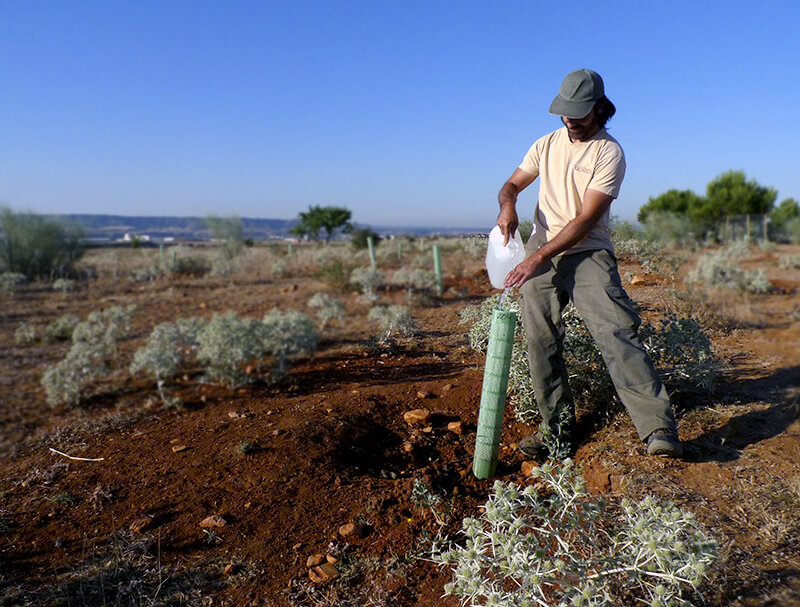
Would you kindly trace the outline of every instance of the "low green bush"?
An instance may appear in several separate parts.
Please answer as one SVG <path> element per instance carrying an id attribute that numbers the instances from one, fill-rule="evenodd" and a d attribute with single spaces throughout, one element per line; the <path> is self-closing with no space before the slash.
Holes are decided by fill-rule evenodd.
<path id="1" fill-rule="evenodd" d="M 721 363 L 714 353 L 711 342 L 698 321 L 692 318 L 679 318 L 674 315 L 667 315 L 657 327 L 645 322 L 640 329 L 639 336 L 649 355 L 667 380 L 679 378 L 689 382 L 706 391 L 712 391 L 721 372 Z"/>
<path id="2" fill-rule="evenodd" d="M 714 354 L 710 341 L 698 321 L 671 315 L 656 326 L 644 322 L 639 331 L 640 340 L 660 372 L 667 380 L 680 379 L 690 382 L 702 389 L 712 390 L 721 370 L 720 362 Z M 572 303 L 565 307 L 562 317 L 564 332 L 564 357 L 568 372 L 570 389 L 577 406 L 593 407 L 597 403 L 604 403 L 609 412 L 619 408 L 620 403 L 601 353 Z M 517 322 L 509 375 L 508 389 L 516 418 L 525 423 L 534 422 L 539 415 L 531 380 L 527 352 L 527 336 L 519 314 L 519 302 L 509 294 L 505 299 L 503 306 L 517 312 Z M 497 294 L 488 298 L 478 306 L 466 307 L 461 314 L 461 323 L 469 326 L 468 338 L 471 347 L 479 352 L 486 352 L 490 331 L 492 310 L 499 306 L 501 295 Z"/>
<path id="3" fill-rule="evenodd" d="M 77 324 L 72 333 L 72 347 L 64 359 L 46 370 L 41 381 L 47 395 L 47 402 L 52 405 L 64 404 L 75 405 L 81 400 L 87 385 L 111 371 L 110 364 L 117 354 L 117 342 L 128 334 L 133 306 L 126 307 L 115 306 L 100 312 L 92 312 L 85 321 Z"/>
<path id="4" fill-rule="evenodd" d="M 246 363 L 263 357 L 265 330 L 264 325 L 256 319 L 242 318 L 232 310 L 222 314 L 215 314 L 205 327 L 197 335 L 199 346 L 196 357 L 205 367 L 209 377 L 236 386 L 251 380 L 241 369 Z"/>
<path id="5" fill-rule="evenodd" d="M 319 335 L 311 318 L 301 312 L 294 310 L 288 310 L 284 312 L 276 309 L 265 315 L 261 323 L 263 328 L 260 333 L 265 352 L 274 358 L 274 373 L 277 378 L 281 378 L 289 366 L 291 360 L 300 356 L 313 354 L 316 349 L 319 339 Z"/>
<path id="6" fill-rule="evenodd" d="M 35 342 L 37 338 L 36 331 L 32 324 L 26 322 L 22 322 L 15 331 L 14 338 L 15 336 L 15 342 L 19 345 L 28 345 Z"/>
<path id="7" fill-rule="evenodd" d="M 800 268 L 800 255 L 796 254 L 791 255 L 784 255 L 779 258 L 778 264 L 780 268 L 785 269 L 796 269 Z"/>
<path id="8" fill-rule="evenodd" d="M 27 278 L 24 274 L 17 272 L 2 272 L 0 275 L 0 292 L 5 293 L 13 293 L 15 288 L 28 282 Z"/>
<path id="9" fill-rule="evenodd" d="M 57 341 L 65 341 L 70 339 L 76 326 L 79 324 L 80 320 L 76 315 L 70 314 L 65 314 L 55 320 L 46 327 L 44 331 L 44 338 L 47 343 L 53 343 Z"/>
<path id="10" fill-rule="evenodd" d="M 64 278 L 60 278 L 55 280 L 53 284 L 53 289 L 59 291 L 63 294 L 71 292 L 76 289 L 76 281 L 69 279 Z"/>
<path id="11" fill-rule="evenodd" d="M 352 270 L 350 277 L 350 283 L 358 286 L 365 298 L 372 300 L 378 299 L 374 291 L 384 283 L 384 274 L 376 268 L 368 267 L 359 267 Z"/>
<path id="12" fill-rule="evenodd" d="M 375 306 L 371 308 L 368 314 L 368 319 L 378 321 L 380 330 L 383 334 L 382 339 L 387 340 L 391 339 L 396 331 L 408 336 L 413 333 L 417 326 L 408 307 L 399 305 L 390 305 L 388 306 Z"/>
<path id="13" fill-rule="evenodd" d="M 732 259 L 736 259 L 740 254 L 741 250 L 728 248 L 699 256 L 696 265 L 688 275 L 686 280 L 689 284 L 707 287 L 719 287 L 740 293 L 766 293 L 773 288 L 762 268 L 752 271 L 744 270 L 733 263 Z"/>
<path id="14" fill-rule="evenodd" d="M 330 321 L 337 319 L 343 319 L 345 316 L 345 309 L 342 302 L 325 293 L 320 293 L 315 294 L 308 302 L 308 307 L 317 309 L 316 314 L 320 324 L 320 330 L 324 329 Z"/>
<path id="15" fill-rule="evenodd" d="M 610 507 L 605 501 L 589 494 L 578 470 L 569 459 L 558 465 L 544 464 L 531 472 L 537 484 L 523 487 L 497 480 L 480 516 L 463 519 L 461 530 L 462 540 L 458 543 L 446 538 L 435 541 L 431 553 L 433 561 L 453 569 L 453 581 L 445 586 L 445 594 L 456 596 L 473 607 L 609 607 L 625 604 L 643 604 L 651 607 L 688 606 L 687 592 L 697 591 L 717 557 L 717 543 L 704 532 L 691 513 L 683 511 L 672 504 L 648 497 L 637 503 L 623 500 L 619 508 Z"/>
<path id="16" fill-rule="evenodd" d="M 412 268 L 402 267 L 395 271 L 391 280 L 392 284 L 402 286 L 406 288 L 407 292 L 420 291 L 426 291 L 436 286 L 436 276 L 434 271 L 422 268 Z"/>

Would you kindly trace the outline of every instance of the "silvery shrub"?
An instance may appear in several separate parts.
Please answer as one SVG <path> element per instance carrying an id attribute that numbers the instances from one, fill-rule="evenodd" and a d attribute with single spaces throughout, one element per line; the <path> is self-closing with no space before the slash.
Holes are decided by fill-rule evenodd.
<path id="1" fill-rule="evenodd" d="M 7 293 L 13 293 L 16 287 L 27 283 L 28 279 L 24 274 L 16 272 L 7 272 L 9 271 L 0 273 L 0 292 Z"/>
<path id="2" fill-rule="evenodd" d="M 417 326 L 415 322 L 408 306 L 394 305 L 387 306 L 375 306 L 371 308 L 368 314 L 368 319 L 378 321 L 380 330 L 382 331 L 384 340 L 390 339 L 396 331 L 406 335 L 410 335 L 415 331 Z"/>
<path id="3" fill-rule="evenodd" d="M 71 339 L 73 331 L 80 321 L 78 316 L 71 314 L 65 314 L 55 320 L 46 327 L 44 333 L 44 338 L 47 343 L 52 343 L 58 341 L 65 341 Z"/>
<path id="4" fill-rule="evenodd" d="M 74 290 L 76 286 L 76 281 L 69 279 L 64 278 L 60 278 L 55 280 L 53 284 L 53 289 L 59 291 L 63 294 L 65 294 Z"/>
<path id="5" fill-rule="evenodd" d="M 283 312 L 274 308 L 261 321 L 262 328 L 260 334 L 264 351 L 273 357 L 276 376 L 280 378 L 289 367 L 290 361 L 298 356 L 314 354 L 319 340 L 319 334 L 313 321 L 307 314 L 294 310 L 288 310 Z"/>
<path id="6" fill-rule="evenodd" d="M 570 459 L 557 464 L 544 464 L 531 472 L 536 483 L 523 487 L 497 480 L 481 514 L 463 520 L 458 543 L 446 538 L 437 538 L 430 552 L 434 561 L 452 568 L 454 580 L 445 586 L 445 594 L 460 597 L 463 604 L 475 607 L 607 607 L 634 603 L 658 607 L 691 605 L 685 598 L 687 591 L 697 590 L 717 556 L 717 543 L 704 532 L 691 513 L 682 511 L 672 504 L 648 497 L 638 502 L 623 500 L 619 508 L 610 508 L 603 500 L 590 495 L 578 470 Z"/>
<path id="7" fill-rule="evenodd" d="M 79 402 L 87 385 L 111 371 L 110 364 L 117 354 L 117 342 L 129 333 L 131 316 L 135 306 L 122 307 L 116 306 L 100 312 L 94 312 L 89 315 L 86 321 L 78 323 L 73 330 L 71 349 L 63 360 L 46 370 L 41 381 L 47 393 L 47 402 L 52 405 L 64 404 L 75 405 Z"/>
<path id="8" fill-rule="evenodd" d="M 35 342 L 37 338 L 35 329 L 31 323 L 23 322 L 16 328 L 14 336 L 15 342 L 20 345 L 27 345 Z"/>
<path id="9" fill-rule="evenodd" d="M 353 269 L 350 275 L 350 283 L 360 287 L 361 292 L 365 298 L 372 300 L 378 299 L 374 291 L 384 283 L 384 274 L 376 268 L 368 267 L 359 267 Z"/>
<path id="10" fill-rule="evenodd" d="M 331 320 L 338 319 L 343 319 L 345 316 L 345 309 L 342 302 L 327 294 L 319 292 L 312 296 L 308 303 L 308 307 L 316 309 L 316 315 L 320 325 L 320 330 L 323 330 Z"/>
<path id="11" fill-rule="evenodd" d="M 723 249 L 719 251 L 699 256 L 695 268 L 687 275 L 687 281 L 693 285 L 701 285 L 707 287 L 720 287 L 740 293 L 767 293 L 772 287 L 762 268 L 751 271 L 745 270 L 734 264 L 732 260 L 736 259 L 738 255 L 732 254 L 729 250 Z"/>
<path id="12" fill-rule="evenodd" d="M 721 370 L 719 360 L 715 355 L 710 341 L 699 322 L 691 318 L 680 319 L 673 315 L 668 317 L 656 326 L 643 322 L 639 330 L 640 340 L 656 366 L 666 379 L 684 379 L 705 390 L 712 390 Z M 564 329 L 564 355 L 571 391 L 576 403 L 609 403 L 611 410 L 619 405 L 619 400 L 602 356 L 590 333 L 571 302 L 562 312 L 562 322 Z M 539 416 L 531 380 L 526 346 L 527 336 L 519 314 L 519 303 L 510 294 L 504 301 L 504 307 L 518 312 L 516 329 L 509 374 L 508 391 L 518 420 L 528 424 Z M 499 305 L 501 294 L 496 294 L 486 299 L 481 305 L 465 308 L 461 314 L 461 323 L 469 325 L 468 339 L 471 347 L 479 352 L 485 352 L 488 344 L 492 310 Z"/>
<path id="13" fill-rule="evenodd" d="M 256 319 L 241 317 L 232 310 L 222 314 L 214 314 L 211 320 L 199 332 L 197 336 L 198 345 L 197 358 L 206 368 L 209 378 L 235 386 L 249 381 L 248 375 L 241 369 L 246 363 L 263 357 L 265 353 L 264 340 L 266 329 L 262 323 Z"/>

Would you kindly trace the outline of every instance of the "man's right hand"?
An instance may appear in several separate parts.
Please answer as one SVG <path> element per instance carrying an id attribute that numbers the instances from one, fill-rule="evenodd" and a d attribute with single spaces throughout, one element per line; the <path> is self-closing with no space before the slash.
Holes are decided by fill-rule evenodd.
<path id="1" fill-rule="evenodd" d="M 501 209 L 497 219 L 497 225 L 499 226 L 504 238 L 503 246 L 507 245 L 510 238 L 513 237 L 518 227 L 519 223 L 517 212 L 514 204 L 506 204 L 500 207 Z"/>
<path id="2" fill-rule="evenodd" d="M 501 188 L 497 198 L 500 205 L 500 212 L 497 219 L 497 224 L 500 228 L 504 236 L 504 241 L 503 246 L 507 245 L 509 240 L 515 233 L 519 224 L 518 216 L 516 210 L 516 203 L 519 192 L 526 188 L 534 180 L 534 176 L 518 168 L 517 168 L 512 175 Z"/>

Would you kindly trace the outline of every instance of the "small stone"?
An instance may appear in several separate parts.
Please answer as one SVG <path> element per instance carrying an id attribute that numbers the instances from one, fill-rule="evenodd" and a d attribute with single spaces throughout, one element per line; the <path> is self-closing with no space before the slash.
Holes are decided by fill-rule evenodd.
<path id="1" fill-rule="evenodd" d="M 284 434 L 284 430 L 278 429 L 277 429 L 272 432 L 272 436 L 280 436 Z"/>
<path id="2" fill-rule="evenodd" d="M 297 551 L 301 548 L 302 548 L 302 542 L 298 542 L 300 543 L 296 543 L 292 548 L 292 550 L 296 552 Z"/>
<path id="3" fill-rule="evenodd" d="M 175 445 L 172 447 L 172 451 L 176 453 L 184 451 L 188 449 L 188 446 L 184 445 Z"/>
<path id="4" fill-rule="evenodd" d="M 412 425 L 421 424 L 419 425 L 425 424 L 430 420 L 431 412 L 427 409 L 423 408 L 407 411 L 404 415 L 404 419 L 408 424 Z"/>
<path id="5" fill-rule="evenodd" d="M 428 434 L 432 433 L 433 431 L 433 430 L 432 426 L 427 426 L 421 430 L 423 431 L 421 432 Z"/>
<path id="6" fill-rule="evenodd" d="M 454 386 L 450 383 L 443 385 L 442 390 L 443 392 L 447 392 L 451 390 Z"/>
<path id="7" fill-rule="evenodd" d="M 224 574 L 229 576 L 234 574 L 238 571 L 239 567 L 238 565 L 233 563 L 229 563 L 224 569 Z"/>
<path id="8" fill-rule="evenodd" d="M 449 431 L 455 433 L 453 434 L 462 435 L 463 433 L 463 423 L 460 421 L 456 421 L 448 423 L 447 428 Z"/>
<path id="9" fill-rule="evenodd" d="M 244 508 L 247 510 L 249 510 L 252 506 L 252 502 L 248 502 L 244 504 Z"/>
<path id="10" fill-rule="evenodd" d="M 223 516 L 219 515 L 211 515 L 200 522 L 200 528 L 207 528 L 224 527 L 228 524 L 226 520 Z"/>
<path id="11" fill-rule="evenodd" d="M 182 441 L 181 440 L 177 438 L 170 440 L 170 444 L 177 444 Z"/>
<path id="12" fill-rule="evenodd" d="M 344 538 L 363 538 L 366 534 L 365 528 L 361 525 L 357 523 L 352 522 L 340 526 L 338 531 L 340 535 Z"/>
<path id="13" fill-rule="evenodd" d="M 199 305 L 200 308 L 205 309 L 207 306 L 206 302 L 200 302 Z"/>
<path id="14" fill-rule="evenodd" d="M 632 279 L 631 280 L 631 285 L 636 285 L 645 283 L 645 279 L 638 275 L 634 275 Z"/>
<path id="15" fill-rule="evenodd" d="M 524 461 L 521 466 L 521 471 L 524 476 L 529 476 L 533 470 L 537 465 L 534 461 Z"/>
<path id="16" fill-rule="evenodd" d="M 136 519 L 132 522 L 129 528 L 131 532 L 135 534 L 139 534 L 143 533 L 148 530 L 153 526 L 153 517 L 147 516 Z"/>
<path id="17" fill-rule="evenodd" d="M 336 579 L 340 574 L 334 565 L 330 563 L 324 563 L 309 570 L 309 579 L 315 583 L 322 583 Z"/>
<path id="18" fill-rule="evenodd" d="M 405 442 L 403 445 L 403 450 L 408 453 L 412 452 L 414 448 L 413 444 L 409 442 Z"/>
<path id="19" fill-rule="evenodd" d="M 229 411 L 228 413 L 228 417 L 235 419 L 239 417 L 239 414 L 235 411 Z"/>
<path id="20" fill-rule="evenodd" d="M 417 394 L 417 398 L 422 399 L 427 399 L 432 398 L 433 395 L 429 392 L 425 391 L 418 391 Z"/>
<path id="21" fill-rule="evenodd" d="M 326 558 L 327 562 L 334 565 L 339 562 L 339 558 L 329 553 L 327 555 L 326 553 Z"/>
<path id="22" fill-rule="evenodd" d="M 315 554 L 308 557 L 307 560 L 306 565 L 308 568 L 312 568 L 322 564 L 322 563 L 326 562 L 326 556 L 323 554 Z"/>

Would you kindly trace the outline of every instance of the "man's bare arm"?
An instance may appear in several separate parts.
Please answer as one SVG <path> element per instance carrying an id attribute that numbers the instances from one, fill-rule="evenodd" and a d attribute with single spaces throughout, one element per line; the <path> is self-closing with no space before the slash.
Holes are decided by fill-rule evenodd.
<path id="1" fill-rule="evenodd" d="M 503 185 L 498 195 L 498 201 L 500 205 L 500 211 L 497 220 L 497 224 L 500 228 L 504 236 L 504 246 L 506 246 L 510 238 L 515 232 L 519 224 L 518 216 L 516 210 L 516 205 L 518 194 L 534 181 L 535 177 L 521 169 L 517 168 L 512 175 Z"/>
<path id="2" fill-rule="evenodd" d="M 505 287 L 519 286 L 531 277 L 539 266 L 572 247 L 588 234 L 595 226 L 610 206 L 614 198 L 606 194 L 593 190 L 587 190 L 583 202 L 583 210 L 577 217 L 572 220 L 553 238 L 532 255 L 513 269 L 504 280 Z"/>

